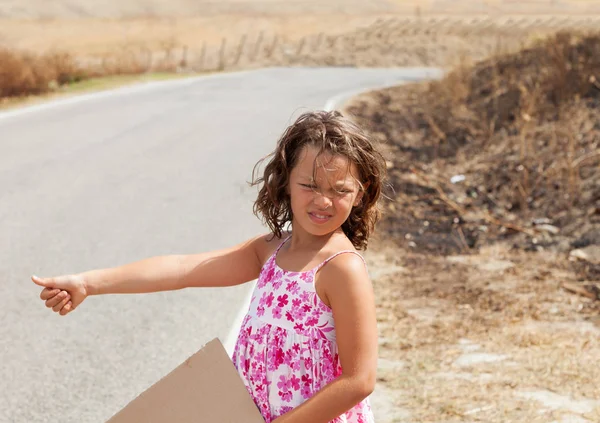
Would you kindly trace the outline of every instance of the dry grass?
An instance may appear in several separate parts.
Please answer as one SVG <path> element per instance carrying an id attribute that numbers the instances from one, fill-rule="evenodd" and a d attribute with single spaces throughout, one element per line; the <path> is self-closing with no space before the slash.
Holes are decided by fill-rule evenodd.
<path id="1" fill-rule="evenodd" d="M 600 18 L 581 17 L 553 18 L 520 17 L 478 18 L 454 17 L 435 17 L 431 18 L 323 15 L 291 17 L 286 16 L 270 17 L 226 16 L 191 19 L 187 21 L 155 19 L 124 21 L 76 21 L 56 27 L 57 22 L 8 22 L 2 30 L 14 36 L 6 38 L 6 44 L 20 47 L 11 51 L 14 57 L 33 57 L 26 48 L 41 51 L 60 45 L 60 57 L 70 62 L 74 74 L 59 80 L 50 80 L 44 75 L 35 76 L 42 82 L 33 91 L 30 84 L 22 84 L 22 94 L 38 93 L 44 86 L 53 89 L 65 81 L 100 75 L 135 74 L 157 71 L 186 72 L 209 72 L 270 66 L 408 66 L 413 65 L 450 66 L 460 57 L 480 59 L 500 50 L 517 49 L 527 40 L 563 28 L 592 26 L 600 22 Z M 39 63 L 57 58 L 57 53 L 43 53 L 34 60 Z M 10 88 L 3 91 L 15 94 L 15 82 L 10 82 Z M 4 72 L 19 73 L 12 65 Z M 20 74 L 9 81 L 21 80 Z"/>
<path id="2" fill-rule="evenodd" d="M 109 58 L 104 58 L 93 63 L 81 64 L 76 58 L 66 53 L 56 53 L 36 54 L 0 48 L 0 106 L 11 103 L 15 97 L 28 97 L 61 91 L 64 86 L 95 78 L 130 75 L 141 75 L 151 72 L 168 72 L 173 73 L 181 66 L 181 62 L 168 56 L 152 63 L 141 60 L 138 56 L 127 53 L 116 54 Z"/>
<path id="3" fill-rule="evenodd" d="M 298 16 L 270 16 L 246 14 L 226 14 L 217 16 L 180 18 L 156 17 L 121 19 L 79 19 L 38 21 L 34 20 L 0 20 L 0 39 L 6 44 L 18 49 L 39 51 L 58 47 L 79 56 L 101 56 L 126 46 L 133 48 L 145 48 L 152 51 L 163 51 L 166 46 L 187 46 L 191 50 L 200 50 L 204 44 L 210 46 L 219 46 L 223 38 L 233 41 L 244 35 L 255 37 L 262 31 L 271 38 L 274 34 L 287 39 L 298 39 L 305 36 L 322 32 L 339 33 L 374 22 L 381 15 L 348 15 L 350 16 L 302 14 Z"/>
<path id="4" fill-rule="evenodd" d="M 423 250 L 446 253 L 467 252 L 500 239 L 511 240 L 517 247 L 532 250 L 555 249 L 563 252 L 595 230 L 600 222 L 599 198 L 600 127 L 596 116 L 600 107 L 600 35 L 561 33 L 517 53 L 498 55 L 471 66 L 459 67 L 442 80 L 423 85 L 395 88 L 365 95 L 349 106 L 349 110 L 378 137 L 388 142 L 394 164 L 391 174 L 396 191 L 386 227 L 390 234 Z M 464 175 L 464 182 L 450 183 L 453 175 Z"/>
<path id="5" fill-rule="evenodd" d="M 75 4 L 68 0 L 59 0 L 50 2 L 39 0 L 18 0 L 18 7 L 14 6 L 15 1 L 3 2 L 0 6 L 0 16 L 12 19 L 20 18 L 27 19 L 109 18 L 162 17 L 213 16 L 228 14 L 263 16 L 289 16 L 307 14 L 333 14 L 358 15 L 372 13 L 415 14 L 425 15 L 440 14 L 474 15 L 481 14 L 587 14 L 600 12 L 600 6 L 595 2 L 587 0 L 526 0 L 522 1 L 498 0 L 372 0 L 367 2 L 358 0 L 330 0 L 326 2 L 311 0 L 222 0 L 218 1 L 192 0 L 177 0 L 170 2 L 159 0 L 130 0 L 125 3 L 113 0 L 79 2 Z"/>
<path id="6" fill-rule="evenodd" d="M 380 370 L 380 382 L 393 389 L 397 407 L 410 415 L 409 421 L 430 422 L 459 422 L 482 421 L 497 423 L 529 421 L 543 423 L 559 420 L 561 416 L 581 416 L 593 421 L 600 419 L 600 389 L 597 383 L 600 372 L 593 364 L 600 351 L 600 304 L 586 298 L 574 296 L 560 289 L 559 282 L 576 280 L 563 256 L 511 251 L 507 245 L 496 245 L 471 256 L 453 256 L 447 257 L 424 255 L 405 250 L 381 248 L 369 256 L 370 267 L 380 270 L 397 269 L 392 273 L 374 278 L 375 282 L 382 358 L 393 365 Z M 554 398 L 554 405 L 546 405 L 527 396 L 527 391 Z M 468 362 L 479 357 L 494 359 L 498 361 Z"/>
<path id="7" fill-rule="evenodd" d="M 345 107 L 384 144 L 391 163 L 391 175 L 394 188 L 380 235 L 380 243 L 369 256 L 376 292 L 382 358 L 387 359 L 380 370 L 380 382 L 393 389 L 401 419 L 388 421 L 451 422 L 523 422 L 600 421 L 600 370 L 593 364 L 600 353 L 600 302 L 562 289 L 563 282 L 577 286 L 599 279 L 600 267 L 589 262 L 586 268 L 569 260 L 569 249 L 600 243 L 600 155 L 600 126 L 597 113 L 600 108 L 600 34 L 561 33 L 516 52 L 497 54 L 473 65 L 466 61 L 440 81 L 392 88 L 360 95 Z M 454 175 L 464 175 L 464 181 L 450 182 Z"/>
<path id="8" fill-rule="evenodd" d="M 53 89 L 53 85 L 60 85 L 77 81 L 85 77 L 81 70 L 76 64 L 72 57 L 67 54 L 50 53 L 43 55 L 36 55 L 18 52 L 6 49 L 0 49 L 0 94 L 0 98 L 16 96 L 27 94 L 41 94 Z"/>
<path id="9" fill-rule="evenodd" d="M 376 13 L 407 14 L 418 14 L 422 15 L 441 14 L 475 15 L 488 14 L 586 14 L 600 13 L 600 5 L 596 2 L 588 0 L 524 0 L 520 1 L 502 0 L 372 0 L 368 2 L 357 0 L 331 0 L 324 2 L 313 0 L 222 0 L 218 1 L 204 0 L 178 0 L 170 2 L 159 0 L 131 0 L 126 3 L 108 0 L 98 1 L 89 0 L 75 4 L 68 0 L 60 0 L 49 2 L 38 0 L 18 0 L 19 7 L 14 7 L 10 1 L 0 5 L 0 16 L 13 19 L 17 18 L 32 19 L 100 18 L 165 17 L 216 16 L 228 14 L 263 16 L 274 16 L 311 14 L 315 15 L 335 13 L 349 15 Z"/>
<path id="10" fill-rule="evenodd" d="M 184 72 L 209 72 L 270 66 L 395 66 L 418 65 L 451 66 L 459 57 L 468 56 L 476 61 L 501 48 L 517 48 L 530 37 L 543 35 L 561 28 L 582 28 L 598 26 L 600 17 L 593 15 L 593 7 L 579 0 L 536 0 L 507 4 L 500 1 L 435 1 L 423 0 L 373 1 L 335 0 L 324 3 L 315 1 L 228 1 L 212 2 L 185 0 L 170 2 L 149 0 L 124 2 L 89 2 L 75 6 L 68 1 L 46 2 L 22 0 L 16 8 L 10 2 L 0 8 L 0 41 L 6 61 L 2 62 L 1 97 L 37 94 L 83 78 L 105 75 L 137 74 L 155 71 Z M 57 59 L 67 64 L 56 70 Z"/>

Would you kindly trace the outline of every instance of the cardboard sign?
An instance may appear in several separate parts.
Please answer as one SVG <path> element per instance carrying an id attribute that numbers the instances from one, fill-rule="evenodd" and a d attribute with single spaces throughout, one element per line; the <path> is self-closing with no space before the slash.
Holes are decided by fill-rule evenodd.
<path id="1" fill-rule="evenodd" d="M 219 339 L 215 338 L 183 363 L 140 395 L 110 419 L 107 423 L 239 423 L 265 423 L 258 409 L 251 398 L 231 360 Z"/>

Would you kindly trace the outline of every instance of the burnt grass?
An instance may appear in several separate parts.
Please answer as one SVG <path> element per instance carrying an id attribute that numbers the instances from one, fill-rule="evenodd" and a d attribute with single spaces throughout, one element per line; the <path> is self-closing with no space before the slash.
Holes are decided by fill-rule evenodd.
<path id="1" fill-rule="evenodd" d="M 441 255 L 476 252 L 481 246 L 503 241 L 520 250 L 565 252 L 600 242 L 600 33 L 561 32 L 531 45 L 518 52 L 496 55 L 474 64 L 465 63 L 446 74 L 443 79 L 420 84 L 405 85 L 361 95 L 346 107 L 346 111 L 380 141 L 387 155 L 390 181 L 381 229 L 397 244 L 423 252 Z M 600 280 L 600 269 L 588 263 L 581 269 L 582 277 Z"/>

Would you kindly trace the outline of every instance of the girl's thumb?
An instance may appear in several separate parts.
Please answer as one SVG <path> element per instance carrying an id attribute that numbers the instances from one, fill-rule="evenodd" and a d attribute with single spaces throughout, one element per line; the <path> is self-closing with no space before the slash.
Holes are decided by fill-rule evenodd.
<path id="1" fill-rule="evenodd" d="M 41 278 L 37 276 L 33 275 L 31 278 L 34 283 L 40 286 L 47 287 L 51 287 L 52 285 L 52 279 L 48 278 Z"/>

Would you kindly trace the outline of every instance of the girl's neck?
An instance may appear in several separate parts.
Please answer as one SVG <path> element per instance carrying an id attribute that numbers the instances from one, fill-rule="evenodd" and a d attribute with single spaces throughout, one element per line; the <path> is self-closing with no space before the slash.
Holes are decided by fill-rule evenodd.
<path id="1" fill-rule="evenodd" d="M 311 234 L 303 230 L 300 227 L 292 225 L 292 238 L 288 242 L 288 250 L 293 251 L 320 250 L 333 238 L 343 235 L 343 232 L 341 228 L 325 235 L 317 236 Z"/>

